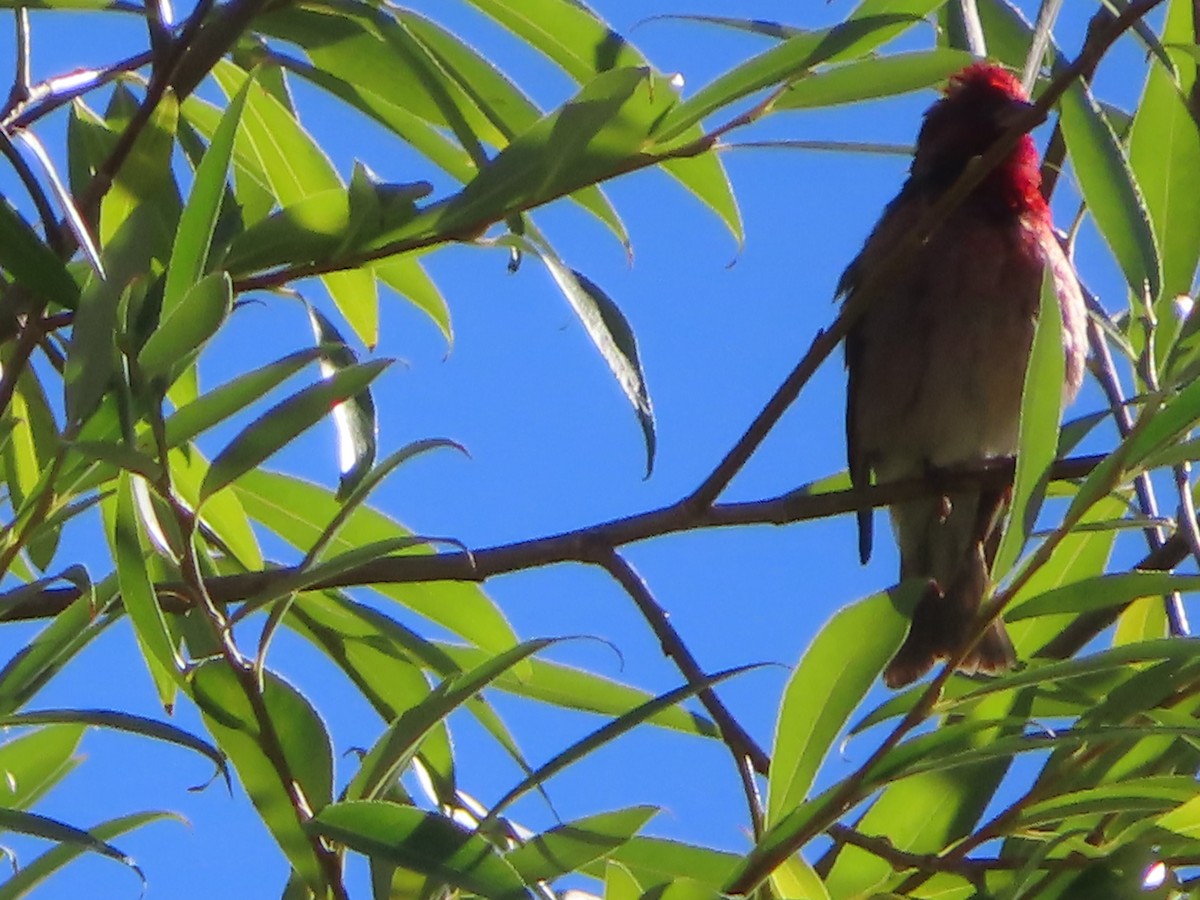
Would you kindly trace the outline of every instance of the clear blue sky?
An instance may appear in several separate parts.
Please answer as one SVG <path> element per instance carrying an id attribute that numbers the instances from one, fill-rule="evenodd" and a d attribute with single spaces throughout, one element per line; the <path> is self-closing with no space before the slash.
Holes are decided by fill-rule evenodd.
<path id="1" fill-rule="evenodd" d="M 658 419 L 659 453 L 654 477 L 644 481 L 642 439 L 630 409 L 545 272 L 531 259 L 510 276 L 503 251 L 451 246 L 428 257 L 428 266 L 451 305 L 455 337 L 450 349 L 426 319 L 392 296 L 383 298 L 380 355 L 403 358 L 378 384 L 382 453 L 423 437 L 449 437 L 469 447 L 471 459 L 446 452 L 423 458 L 393 475 L 375 503 L 420 533 L 453 535 L 474 548 L 543 535 L 670 503 L 696 486 L 723 455 L 833 313 L 832 287 L 905 175 L 906 158 L 735 149 L 725 156 L 746 224 L 747 243 L 740 249 L 717 219 L 660 173 L 640 172 L 606 188 L 633 236 L 635 263 L 594 221 L 564 203 L 534 215 L 566 260 L 597 282 L 618 302 L 635 328 Z M 627 551 L 701 662 L 710 671 L 757 660 L 781 663 L 731 682 L 720 691 L 760 743 L 769 746 L 779 694 L 789 667 L 835 608 L 892 583 L 896 556 L 885 539 L 869 567 L 858 566 L 852 522 L 843 520 L 668 537 Z M 240 791 L 232 800 L 219 783 L 198 794 L 185 789 L 210 777 L 200 758 L 128 737 L 91 733 L 82 744 L 89 759 L 38 810 L 82 825 L 141 809 L 176 809 L 192 824 L 159 823 L 117 841 L 146 869 L 150 898 L 209 898 L 218 884 L 236 886 L 240 897 L 276 896 L 287 866 Z M 628 737 L 548 783 L 558 813 L 565 819 L 637 803 L 663 806 L 648 832 L 736 850 L 747 847 L 744 802 L 722 745 L 648 730 Z M 623 593 L 599 571 L 563 566 L 496 579 L 486 587 L 523 637 L 592 633 L 614 644 L 624 659 L 598 642 L 576 642 L 549 654 L 658 693 L 681 682 Z M 684 73 L 687 92 L 768 44 L 765 40 L 674 20 L 634 25 L 653 12 L 732 14 L 815 27 L 843 18 L 850 3 L 808 4 L 762 0 L 732 5 L 714 0 L 596 0 L 592 5 L 664 70 Z M 764 498 L 844 468 L 841 361 L 829 361 L 731 489 L 733 499 Z M 33 707 L 98 706 L 161 715 L 126 622 L 97 642 L 36 700 Z M 333 733 L 340 786 L 354 769 L 344 751 L 371 743 L 383 726 L 327 661 L 296 638 L 277 640 L 270 663 L 313 699 Z M 201 365 L 207 386 L 311 341 L 302 308 L 289 300 L 268 296 L 241 311 Z M 856 109 L 784 115 L 733 139 L 789 138 L 912 142 L 928 92 Z M 358 157 L 389 181 L 431 178 L 441 194 L 451 187 L 375 129 L 300 91 L 300 111 L 345 177 Z M 82 29 L 67 15 L 34 14 L 35 76 L 116 59 L 143 37 L 132 17 L 108 32 L 107 17 L 88 16 Z M 459 3 L 415 3 L 486 51 L 547 109 L 571 96 L 567 79 Z M 599 723 L 592 717 L 562 713 L 501 696 L 495 702 L 535 765 Z M 519 778 L 513 766 L 466 722 L 454 722 L 461 786 L 487 803 Z M 84 859 L 48 885 L 45 896 L 138 896 L 137 878 L 109 860 Z M 269 465 L 329 485 L 337 479 L 331 430 L 317 429 Z M 1100 72 L 1098 94 L 1114 103 L 1132 104 L 1143 73 L 1138 49 L 1127 39 Z M 1112 309 L 1126 302 L 1112 263 L 1096 240 L 1085 236 L 1080 262 L 1083 276 Z M 1057 37 L 1069 53 L 1079 46 L 1085 4 L 1069 4 Z M 555 821 L 536 797 L 514 808 L 512 817 L 537 831 Z M 0 651 L 8 658 L 34 629 L 5 626 Z M 851 743 L 845 760 L 832 760 L 825 777 L 844 775 L 867 751 Z M 1075 212 L 1073 184 L 1066 178 L 1054 205 L 1062 222 Z M 200 732 L 195 713 L 181 706 L 174 723 Z M 928 46 L 930 31 L 917 28 L 904 46 Z M 32 842 L 13 840 L 23 860 L 39 852 Z M 1094 407 L 1094 394 L 1085 392 L 1072 414 Z M 325 305 L 319 285 L 308 285 L 308 297 Z M 61 140 L 61 119 L 43 137 Z M 351 888 L 366 888 L 360 864 Z"/>

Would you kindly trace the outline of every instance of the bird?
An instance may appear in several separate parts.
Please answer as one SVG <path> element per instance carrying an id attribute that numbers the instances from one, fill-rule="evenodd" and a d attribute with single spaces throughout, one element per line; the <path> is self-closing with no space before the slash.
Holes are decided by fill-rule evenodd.
<path id="1" fill-rule="evenodd" d="M 844 340 L 848 379 L 846 429 L 849 474 L 854 487 L 925 476 L 937 470 L 1011 456 L 1016 452 L 1022 389 L 1038 316 L 1044 269 L 1050 268 L 1062 321 L 1064 364 L 1063 405 L 1073 400 L 1081 384 L 1087 355 L 1086 310 L 1078 278 L 1057 238 L 1041 187 L 1038 153 L 1032 137 L 1026 132 L 1006 155 L 935 228 L 919 248 L 901 260 L 886 284 L 875 286 Z M 1012 492 L 1008 490 L 965 489 L 891 505 L 890 516 L 900 555 L 900 579 L 927 579 L 904 642 L 884 670 L 884 684 L 896 690 L 924 676 L 937 662 L 962 652 L 987 591 L 1005 506 Z M 976 62 L 949 78 L 942 97 L 924 115 L 907 179 L 841 278 L 836 292 L 848 306 L 867 277 L 922 220 L 974 158 L 984 154 L 1030 106 L 1019 80 L 1000 64 Z M 1014 647 L 998 618 L 958 664 L 965 673 L 1001 673 L 1015 666 Z M 859 557 L 865 565 L 872 550 L 872 509 L 858 510 Z"/>

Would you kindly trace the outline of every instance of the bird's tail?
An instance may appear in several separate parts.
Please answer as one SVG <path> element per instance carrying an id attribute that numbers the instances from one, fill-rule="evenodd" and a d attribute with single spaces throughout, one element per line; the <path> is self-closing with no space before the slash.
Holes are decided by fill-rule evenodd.
<path id="1" fill-rule="evenodd" d="M 999 529 L 994 527 L 1005 496 L 1000 493 L 982 495 L 957 495 L 945 500 L 923 500 L 894 507 L 894 518 L 902 553 L 901 578 L 924 577 L 930 579 L 926 594 L 916 608 L 906 640 L 884 672 L 884 682 L 893 690 L 922 677 L 936 662 L 959 654 L 970 635 L 989 584 L 990 563 L 995 553 Z M 1015 652 L 1001 620 L 994 621 L 959 664 L 959 671 L 997 673 L 1010 669 L 1015 663 Z"/>

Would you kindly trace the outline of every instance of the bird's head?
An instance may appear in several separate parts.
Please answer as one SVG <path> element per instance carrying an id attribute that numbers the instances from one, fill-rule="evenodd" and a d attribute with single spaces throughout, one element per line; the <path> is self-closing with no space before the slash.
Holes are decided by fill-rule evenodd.
<path id="1" fill-rule="evenodd" d="M 968 67 L 950 78 L 943 98 L 933 105 L 927 113 L 918 137 L 912 172 L 914 177 L 937 186 L 947 186 L 957 178 L 971 159 L 984 153 L 1029 107 L 1028 98 L 1018 79 L 1002 66 L 980 62 Z M 1016 209 L 1039 201 L 1040 176 L 1036 146 L 1028 134 L 1021 137 L 1008 156 L 984 182 L 984 190 L 999 190 L 1008 205 Z"/>

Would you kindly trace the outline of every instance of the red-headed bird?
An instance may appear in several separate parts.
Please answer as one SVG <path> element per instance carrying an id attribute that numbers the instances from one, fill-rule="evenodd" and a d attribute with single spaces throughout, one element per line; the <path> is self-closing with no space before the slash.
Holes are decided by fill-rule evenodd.
<path id="1" fill-rule="evenodd" d="M 1050 266 L 1059 300 L 1065 360 L 1064 404 L 1074 397 L 1081 383 L 1086 353 L 1086 312 L 1077 279 L 1053 232 L 1049 210 L 1041 194 L 1038 154 L 1027 133 L 898 270 L 891 282 L 875 292 L 845 341 L 849 380 L 846 422 L 850 477 L 855 485 L 883 482 L 922 476 L 931 470 L 1011 455 L 1016 451 L 1022 387 L 1038 314 L 1043 270 Z M 901 557 L 900 578 L 929 578 L 927 593 L 915 611 L 907 638 L 884 672 L 885 684 L 894 689 L 918 679 L 938 661 L 962 649 L 987 589 L 1007 492 L 970 490 L 892 505 L 890 512 Z M 1017 78 L 999 66 L 978 62 L 952 77 L 943 97 L 926 112 L 908 179 L 840 280 L 838 292 L 851 298 L 868 270 L 880 263 L 958 178 L 971 159 L 984 153 L 1029 105 Z M 1000 672 L 1015 663 L 1013 647 L 1001 622 L 995 622 L 962 662 L 962 671 Z M 871 510 L 858 513 L 860 556 L 865 564 L 871 552 Z"/>

